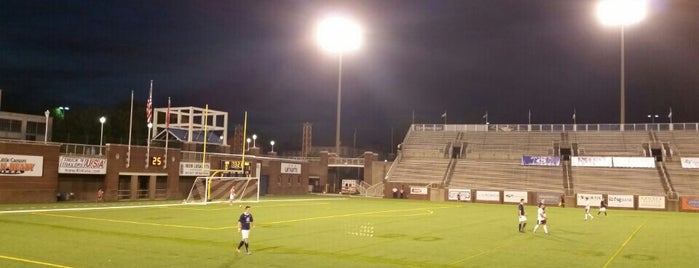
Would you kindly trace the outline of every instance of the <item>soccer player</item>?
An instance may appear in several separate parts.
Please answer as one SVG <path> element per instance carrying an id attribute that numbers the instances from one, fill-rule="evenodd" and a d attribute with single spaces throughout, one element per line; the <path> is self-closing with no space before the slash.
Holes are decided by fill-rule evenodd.
<path id="1" fill-rule="evenodd" d="M 518 204 L 519 232 L 522 233 L 523 233 L 525 229 L 526 225 L 526 221 L 527 219 L 525 215 L 524 206 L 524 199 L 521 199 L 519 205 Z"/>
<path id="2" fill-rule="evenodd" d="M 545 210 L 545 206 L 544 204 L 540 204 L 537 213 L 537 224 L 534 229 L 533 232 L 535 234 L 540 225 L 543 225 L 543 227 L 545 234 L 549 235 L 549 233 L 547 227 L 547 216 Z"/>
<path id="3" fill-rule="evenodd" d="M 604 215 L 607 216 L 607 211 L 606 213 L 607 206 L 606 202 L 604 198 L 603 197 L 600 203 L 600 207 L 598 212 L 597 215 L 600 215 L 601 212 L 604 212 Z"/>
<path id="4" fill-rule="evenodd" d="M 594 219 L 590 212 L 590 204 L 589 197 L 586 197 L 585 200 L 585 220 L 587 220 L 589 215 L 590 219 Z"/>
<path id="5" fill-rule="evenodd" d="M 232 205 L 234 201 L 235 197 L 235 185 L 233 185 L 230 190 L 229 199 L 229 205 Z"/>
<path id="6" fill-rule="evenodd" d="M 103 201 L 103 198 L 104 192 L 102 188 L 99 188 L 97 192 L 97 201 Z"/>
<path id="7" fill-rule="evenodd" d="M 249 244 L 248 240 L 251 228 L 254 228 L 254 223 L 252 214 L 250 212 L 250 206 L 246 206 L 244 212 L 240 216 L 238 222 L 238 230 L 241 234 L 242 238 L 236 250 L 236 251 L 240 253 L 240 248 L 245 245 L 246 252 L 249 256 L 251 253 L 249 249 Z"/>

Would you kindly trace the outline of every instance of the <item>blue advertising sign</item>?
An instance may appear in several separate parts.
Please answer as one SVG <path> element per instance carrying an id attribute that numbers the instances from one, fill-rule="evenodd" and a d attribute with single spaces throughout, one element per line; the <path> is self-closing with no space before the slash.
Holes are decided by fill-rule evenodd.
<path id="1" fill-rule="evenodd" d="M 523 155 L 522 158 L 522 165 L 543 166 L 560 166 L 560 157 L 556 156 L 531 156 Z"/>

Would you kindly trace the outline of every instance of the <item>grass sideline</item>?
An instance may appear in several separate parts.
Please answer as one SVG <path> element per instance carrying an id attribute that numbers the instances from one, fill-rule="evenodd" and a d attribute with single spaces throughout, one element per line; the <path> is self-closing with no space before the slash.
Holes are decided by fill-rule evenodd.
<path id="1" fill-rule="evenodd" d="M 405 200 L 300 196 L 292 197 L 268 196 L 251 205 L 256 224 L 249 239 L 253 255 L 237 254 L 234 249 L 241 237 L 234 227 L 242 208 L 226 204 L 184 205 L 174 201 L 162 202 L 73 203 L 0 205 L 0 267 L 420 267 L 694 267 L 699 261 L 695 248 L 699 241 L 699 215 L 691 213 L 609 210 L 609 216 L 595 216 L 594 220 L 583 221 L 583 208 L 548 208 L 550 236 L 545 236 L 541 227 L 537 234 L 532 234 L 536 210 L 534 206 L 526 206 L 529 220 L 526 234 L 517 233 L 517 204 L 503 205 Z"/>

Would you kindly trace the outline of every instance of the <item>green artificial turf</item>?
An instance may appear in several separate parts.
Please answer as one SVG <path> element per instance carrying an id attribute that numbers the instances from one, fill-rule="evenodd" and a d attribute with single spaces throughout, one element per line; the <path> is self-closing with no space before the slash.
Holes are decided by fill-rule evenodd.
<path id="1" fill-rule="evenodd" d="M 19 205 L 0 206 L 0 267 L 336 267 L 636 267 L 695 267 L 699 260 L 695 247 L 699 241 L 699 214 L 624 210 L 608 210 L 609 216 L 598 216 L 585 222 L 582 208 L 547 208 L 550 235 L 545 235 L 541 229 L 533 235 L 536 207 L 526 206 L 529 220 L 526 233 L 517 232 L 517 204 L 502 205 L 385 199 L 341 198 L 304 196 L 291 198 L 270 196 L 251 204 L 256 227 L 252 230 L 250 240 L 252 256 L 235 252 L 240 236 L 235 227 L 242 208 L 226 204 L 184 205 L 171 202 L 66 203 Z"/>

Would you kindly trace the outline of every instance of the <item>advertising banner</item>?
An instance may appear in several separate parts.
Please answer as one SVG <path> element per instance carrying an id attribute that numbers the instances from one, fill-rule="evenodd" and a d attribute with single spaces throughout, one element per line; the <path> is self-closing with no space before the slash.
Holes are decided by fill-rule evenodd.
<path id="1" fill-rule="evenodd" d="M 448 200 L 459 201 L 471 201 L 471 190 L 469 189 L 448 189 Z"/>
<path id="2" fill-rule="evenodd" d="M 561 193 L 540 192 L 538 193 L 537 194 L 537 199 L 532 202 L 532 204 L 538 204 L 542 199 L 547 206 L 551 206 L 558 205 L 561 200 Z"/>
<path id="3" fill-rule="evenodd" d="M 699 196 L 684 196 L 680 198 L 681 204 L 681 208 L 682 210 L 695 211 L 699 211 Z"/>
<path id="4" fill-rule="evenodd" d="M 665 209 L 665 197 L 663 196 L 638 196 L 638 208 L 651 209 Z"/>
<path id="5" fill-rule="evenodd" d="M 682 168 L 689 168 L 687 169 L 699 168 L 699 158 L 693 157 L 681 157 L 681 164 Z"/>
<path id="6" fill-rule="evenodd" d="M 504 203 L 519 203 L 521 199 L 525 199 L 524 200 L 525 205 L 528 201 L 528 196 L 527 192 L 521 191 L 504 191 L 504 200 L 503 198 Z"/>
<path id="7" fill-rule="evenodd" d="M 613 165 L 612 157 L 582 157 L 575 156 L 571 157 L 571 166 L 592 167 L 612 167 Z"/>
<path id="8" fill-rule="evenodd" d="M 612 157 L 613 161 L 613 166 L 623 168 L 655 168 L 655 157 Z"/>
<path id="9" fill-rule="evenodd" d="M 107 159 L 103 158 L 85 157 L 61 156 L 59 158 L 58 174 L 106 174 L 107 163 Z"/>
<path id="10" fill-rule="evenodd" d="M 184 176 L 209 176 L 210 164 L 211 163 L 193 162 L 180 162 L 180 166 L 179 175 Z"/>
<path id="11" fill-rule="evenodd" d="M 492 201 L 499 202 L 500 200 L 500 192 L 498 191 L 485 191 L 480 190 L 476 191 L 476 200 L 481 201 Z"/>
<path id="12" fill-rule="evenodd" d="M 523 155 L 521 160 L 521 164 L 523 165 L 542 166 L 560 166 L 560 157 L 556 156 L 531 156 Z"/>
<path id="13" fill-rule="evenodd" d="M 11 176 L 34 177 L 41 177 L 43 174 L 43 156 L 14 155 L 4 154 L 0 154 L 0 176 Z"/>
<path id="14" fill-rule="evenodd" d="M 284 174 L 301 174 L 301 164 L 285 163 L 281 163 L 281 173 Z"/>
<path id="15" fill-rule="evenodd" d="M 410 194 L 425 195 L 429 194 L 428 193 L 428 188 L 423 186 L 410 186 Z"/>
<path id="16" fill-rule="evenodd" d="M 587 201 L 589 201 L 591 207 L 599 207 L 601 201 L 603 197 L 602 194 L 577 194 L 577 203 L 576 201 L 577 206 L 585 206 Z M 588 198 L 588 200 L 585 199 Z"/>
<path id="17" fill-rule="evenodd" d="M 607 199 L 607 203 L 608 207 L 630 208 L 634 208 L 634 196 L 632 195 L 608 195 Z"/>

